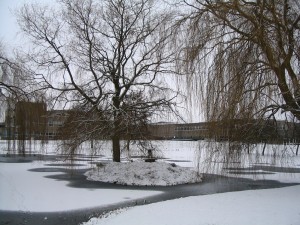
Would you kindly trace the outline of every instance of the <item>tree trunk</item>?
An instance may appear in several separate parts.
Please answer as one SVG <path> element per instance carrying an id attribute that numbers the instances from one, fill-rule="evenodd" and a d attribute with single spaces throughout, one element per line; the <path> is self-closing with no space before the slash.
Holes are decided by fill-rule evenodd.
<path id="1" fill-rule="evenodd" d="M 267 143 L 265 141 L 264 144 L 262 154 L 264 157 L 266 146 Z"/>
<path id="2" fill-rule="evenodd" d="M 120 121 L 121 119 L 119 114 L 120 102 L 118 97 L 114 97 L 113 99 L 114 113 L 113 132 L 112 136 L 113 154 L 113 161 L 116 162 L 120 162 L 120 126 Z M 118 87 L 119 86 L 115 84 L 116 87 Z M 119 90 L 118 89 L 118 88 L 115 89 Z M 117 93 L 119 93 L 118 90 Z"/>
<path id="3" fill-rule="evenodd" d="M 94 140 L 92 138 L 90 141 L 90 146 L 92 150 L 94 146 Z"/>
<path id="4" fill-rule="evenodd" d="M 113 152 L 113 161 L 116 162 L 120 162 L 120 139 L 119 135 L 115 134 L 112 138 Z"/>
<path id="5" fill-rule="evenodd" d="M 126 142 L 126 147 L 127 153 L 129 156 L 130 146 L 130 139 L 131 141 L 130 137 Z"/>

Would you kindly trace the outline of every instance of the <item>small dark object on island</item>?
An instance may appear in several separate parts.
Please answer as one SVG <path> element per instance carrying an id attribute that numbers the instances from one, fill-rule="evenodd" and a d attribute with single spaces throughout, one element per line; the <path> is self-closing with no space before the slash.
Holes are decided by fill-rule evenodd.
<path id="1" fill-rule="evenodd" d="M 147 162 L 155 162 L 156 160 L 157 159 L 153 157 L 153 154 L 152 149 L 148 149 L 148 154 L 147 159 L 146 157 L 144 161 Z"/>
<path id="2" fill-rule="evenodd" d="M 105 167 L 105 164 L 101 163 L 102 162 L 97 162 L 96 164 L 97 168 L 100 168 Z"/>
<path id="3" fill-rule="evenodd" d="M 170 163 L 170 164 L 172 167 L 176 167 L 178 166 L 174 163 Z"/>
<path id="4" fill-rule="evenodd" d="M 153 158 L 153 154 L 152 149 L 148 149 L 148 158 Z"/>
<path id="5" fill-rule="evenodd" d="M 147 158 L 143 161 L 148 162 L 155 162 L 157 160 L 154 158 Z"/>

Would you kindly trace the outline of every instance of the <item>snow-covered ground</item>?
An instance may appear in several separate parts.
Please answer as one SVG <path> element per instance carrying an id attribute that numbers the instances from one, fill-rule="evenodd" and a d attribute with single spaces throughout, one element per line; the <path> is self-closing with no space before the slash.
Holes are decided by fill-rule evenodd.
<path id="1" fill-rule="evenodd" d="M 58 180 L 47 178 L 46 176 L 59 174 L 59 172 L 34 172 L 33 169 L 40 168 L 50 168 L 46 166 L 47 162 L 32 162 L 28 163 L 0 163 L 0 210 L 22 211 L 35 212 L 65 211 L 69 210 L 94 207 L 117 203 L 127 200 L 133 200 L 161 193 L 156 191 L 113 189 L 74 188 L 69 186 L 67 181 Z"/>
<path id="2" fill-rule="evenodd" d="M 159 224 L 168 225 L 255 225 L 300 225 L 300 210 L 299 206 L 300 198 L 300 185 L 295 186 L 277 189 L 273 189 L 235 192 L 184 198 L 130 208 L 112 213 L 111 212 L 108 216 L 104 215 L 100 218 L 93 218 L 88 222 L 82 225 L 117 225 L 121 224 L 140 225 L 155 225 Z"/>
<path id="3" fill-rule="evenodd" d="M 300 185 L 295 186 L 276 189 L 256 190 L 226 193 L 185 198 L 167 201 L 154 204 L 119 210 L 115 212 L 111 212 L 107 215 L 103 215 L 99 218 L 93 218 L 88 222 L 82 225 L 107 225 L 128 224 L 133 225 L 137 224 L 150 225 L 162 224 L 167 225 L 179 225 L 183 224 L 188 225 L 263 225 L 300 225 L 300 210 L 299 206 L 300 198 Z M 251 154 L 247 154 L 238 159 L 241 162 L 234 162 L 228 165 L 224 163 L 224 155 L 215 154 L 210 158 L 210 149 L 207 149 L 207 143 L 201 142 L 164 142 L 161 147 L 165 161 L 171 162 L 175 162 L 180 165 L 198 169 L 203 172 L 217 173 L 221 173 L 228 176 L 236 176 L 258 180 L 263 179 L 275 180 L 287 183 L 296 182 L 300 183 L 300 157 L 295 155 L 296 150 L 295 146 L 283 145 L 267 145 L 264 156 L 261 155 L 264 145 L 257 145 L 256 148 L 251 150 Z M 214 165 L 208 160 L 215 160 Z M 221 170 L 222 167 L 228 167 L 224 170 Z M 281 157 L 283 153 L 286 157 Z"/>
<path id="4" fill-rule="evenodd" d="M 286 188 L 238 192 L 186 198 L 148 205 L 127 210 L 117 215 L 112 214 L 108 219 L 92 219 L 91 224 L 140 224 L 256 224 L 280 224 L 300 224 L 294 221 L 300 221 L 299 197 L 300 186 Z M 78 188 L 69 186 L 67 181 L 51 179 L 47 177 L 63 173 L 52 168 L 70 169 L 68 165 L 64 166 L 60 158 L 55 161 L 36 160 L 31 162 L 7 163 L 0 162 L 0 210 L 41 212 L 62 211 L 100 206 L 142 198 L 162 193 L 158 191 L 149 191 L 126 189 L 112 189 Z M 165 141 L 154 143 L 155 156 L 159 157 L 158 162 L 174 163 L 178 166 L 185 167 L 189 170 L 220 174 L 222 166 L 227 168 L 221 173 L 230 176 L 236 176 L 254 179 L 269 179 L 289 183 L 300 182 L 300 157 L 295 155 L 295 148 L 291 146 L 267 145 L 265 155 L 261 156 L 263 145 L 258 145 L 250 154 L 237 159 L 242 161 L 226 165 L 222 154 L 210 157 L 210 149 L 206 142 L 184 141 Z M 90 152 L 89 145 L 84 145 L 76 157 L 75 166 L 81 169 L 86 168 L 100 170 L 99 163 L 97 167 L 95 162 L 100 162 L 104 164 L 111 160 L 110 142 L 102 142 L 95 145 L 94 151 Z M 46 146 L 32 145 L 31 152 L 35 154 L 55 155 L 61 153 L 51 141 Z M 7 150 L 4 141 L 0 141 L 0 153 L 6 154 Z M 133 145 L 131 149 L 131 155 L 136 156 L 140 154 Z M 121 161 L 128 162 L 128 154 L 124 150 Z M 280 156 L 282 152 L 286 156 L 283 161 Z M 215 162 L 212 167 L 207 158 Z M 286 170 L 287 167 L 292 167 L 292 170 Z M 140 160 L 137 156 L 132 160 Z M 114 173 L 122 175 L 121 173 L 114 171 Z M 137 173 L 141 170 L 136 168 Z"/>
<path id="5" fill-rule="evenodd" d="M 70 170 L 78 169 L 93 168 L 95 164 L 90 164 L 92 159 L 86 155 L 82 155 L 78 156 L 74 166 L 68 165 L 68 161 L 64 162 L 62 158 L 57 158 L 57 161 L 44 161 L 43 158 L 37 155 L 36 158 L 40 160 L 30 162 L 26 162 L 10 163 L 0 162 L 0 210 L 38 212 L 48 212 L 63 211 L 95 207 L 127 201 L 133 201 L 140 198 L 144 198 L 150 196 L 162 193 L 158 191 L 130 190 L 120 189 L 77 188 L 68 186 L 68 181 L 51 179 L 46 176 L 63 174 L 54 168 L 60 168 Z M 46 145 L 41 147 L 39 144 L 33 145 L 31 150 L 32 154 L 37 154 L 42 153 L 49 156 L 61 153 L 57 149 L 55 143 L 50 142 Z M 7 153 L 5 142 L 1 140 L 0 145 L 0 153 L 5 154 Z M 107 160 L 106 156 L 93 157 L 93 161 L 101 159 Z M 36 169 L 40 171 L 49 170 L 49 172 L 37 172 Z M 66 166 L 62 166 L 65 162 Z"/>
<path id="6" fill-rule="evenodd" d="M 42 146 L 38 143 L 33 142 L 29 150 L 32 155 L 36 155 L 35 159 L 42 159 L 30 162 L 26 162 L 10 163 L 0 162 L 0 210 L 38 212 L 43 212 L 64 211 L 76 209 L 88 208 L 108 205 L 125 201 L 134 201 L 134 200 L 160 194 L 160 191 L 147 191 L 139 190 L 78 188 L 68 186 L 68 181 L 51 179 L 46 176 L 52 176 L 62 174 L 62 172 L 52 168 L 72 169 L 83 169 L 90 168 L 91 170 L 96 167 L 95 171 L 98 172 L 100 168 L 96 166 L 95 162 L 100 161 L 106 163 L 112 160 L 110 142 L 99 142 L 91 153 L 88 144 L 84 145 L 79 151 L 76 157 L 75 165 L 71 168 L 68 164 L 68 160 L 64 163 L 60 157 L 55 161 L 45 161 L 39 154 L 50 156 L 54 156 L 62 153 L 55 142 L 50 142 Z M 146 185 L 173 185 L 181 183 L 197 182 L 201 180 L 196 172 L 189 168 L 173 167 L 165 163 L 158 163 L 150 164 L 159 166 L 148 171 L 147 178 L 145 174 L 141 174 L 147 170 L 141 170 L 141 164 L 129 163 L 133 166 L 131 170 L 137 172 L 132 174 L 131 178 L 137 178 L 134 180 L 129 178 L 128 174 L 121 174 L 120 171 L 126 171 L 121 167 L 127 163 L 118 166 L 114 166 L 113 172 L 104 174 L 105 179 L 115 179 L 120 181 L 125 178 L 127 184 Z M 183 161 L 182 166 L 193 167 L 192 154 L 196 150 L 179 142 L 177 148 L 172 141 L 170 147 L 172 159 Z M 8 153 L 5 141 L 0 141 L 0 153 L 5 155 Z M 162 156 L 164 151 L 168 151 L 161 142 L 156 145 L 160 149 L 157 153 Z M 127 152 L 122 153 L 122 160 L 127 162 Z M 173 173 L 174 177 L 167 177 L 166 171 Z M 151 181 L 149 178 L 155 176 L 160 175 Z M 94 180 L 100 178 L 94 174 Z M 105 167 L 108 172 L 109 165 Z M 37 172 L 36 169 L 45 172 Z M 179 152 L 178 146 L 182 149 Z M 11 150 L 9 153 L 16 153 Z M 66 166 L 62 165 L 66 162 Z M 182 148 L 184 145 L 186 149 Z M 145 182 L 152 181 L 149 183 Z"/>

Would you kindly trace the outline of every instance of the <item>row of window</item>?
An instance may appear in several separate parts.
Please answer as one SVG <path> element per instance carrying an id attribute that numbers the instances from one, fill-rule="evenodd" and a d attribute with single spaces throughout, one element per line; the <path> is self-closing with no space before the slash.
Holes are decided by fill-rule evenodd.
<path id="1" fill-rule="evenodd" d="M 198 130 L 200 131 L 207 130 L 207 128 L 202 126 L 185 126 L 181 127 L 177 127 L 176 126 L 175 131 L 193 131 Z"/>

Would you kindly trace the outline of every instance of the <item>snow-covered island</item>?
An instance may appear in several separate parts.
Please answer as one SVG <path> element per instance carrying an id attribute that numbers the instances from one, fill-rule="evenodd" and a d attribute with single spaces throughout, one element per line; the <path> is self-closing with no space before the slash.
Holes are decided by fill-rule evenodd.
<path id="1" fill-rule="evenodd" d="M 180 167 L 173 163 L 157 162 L 151 162 L 136 161 L 132 162 L 128 162 L 122 163 L 111 162 L 104 164 L 97 164 L 97 168 L 96 168 L 85 173 L 88 180 L 127 185 L 150 186 L 167 186 L 181 184 L 195 183 L 203 181 L 200 174 L 188 168 Z"/>

